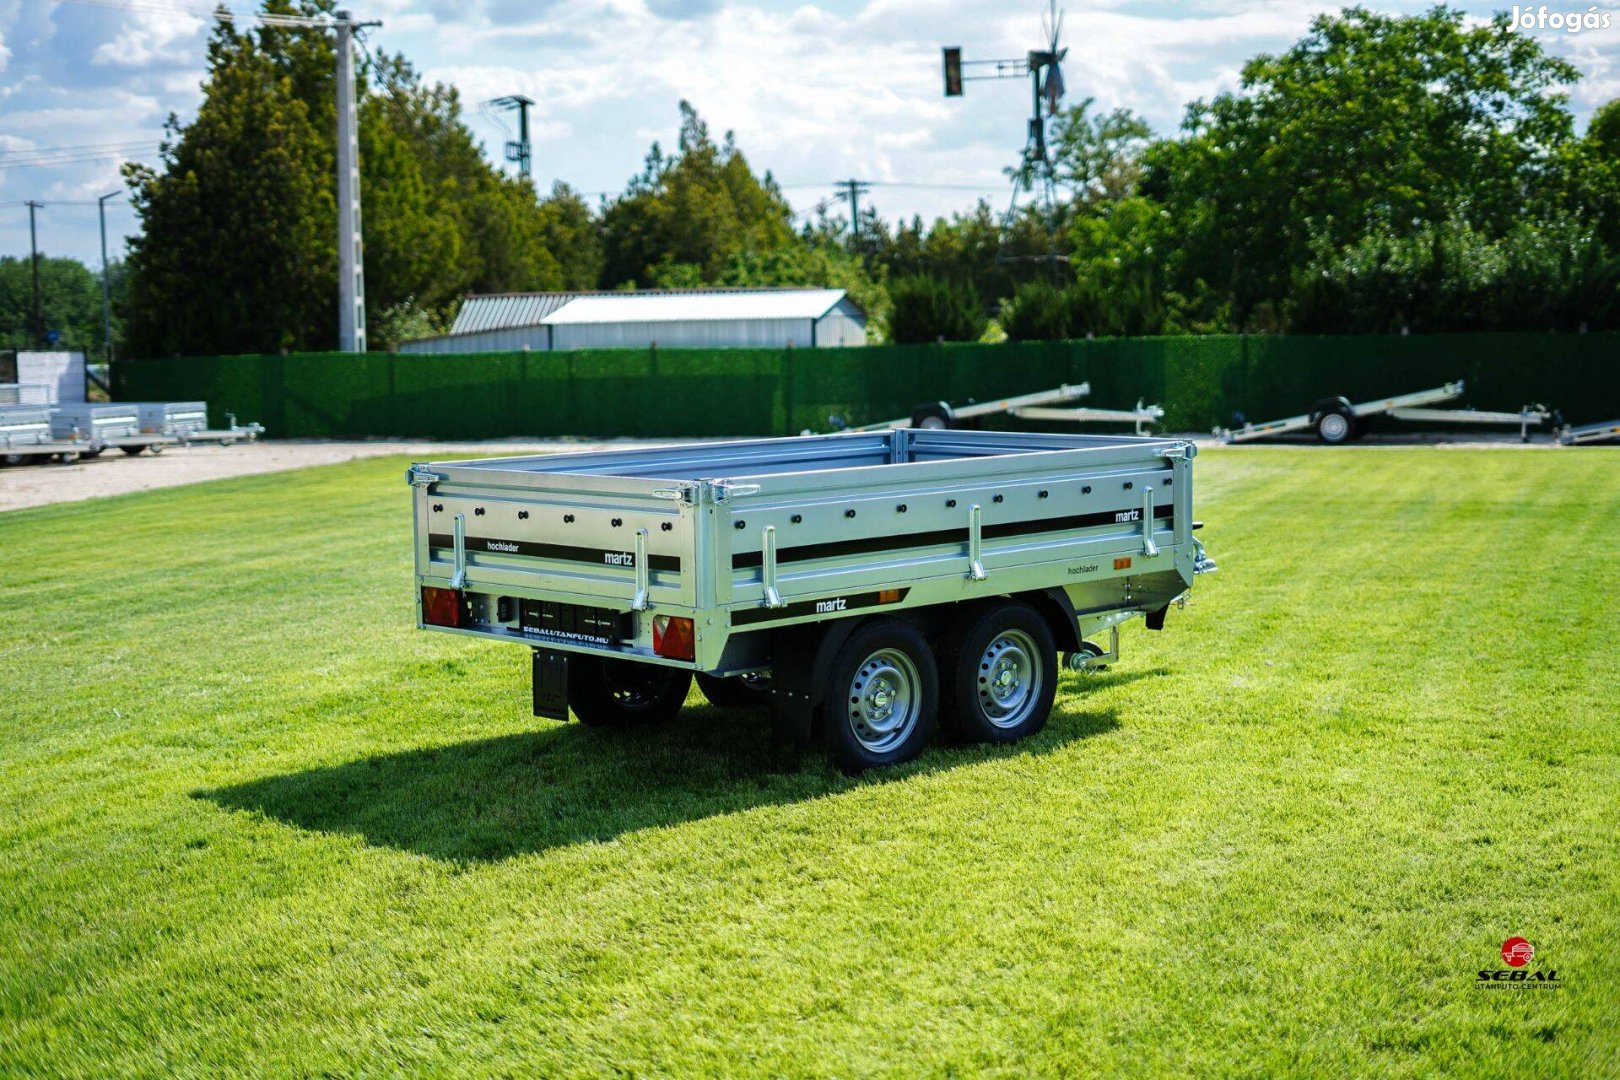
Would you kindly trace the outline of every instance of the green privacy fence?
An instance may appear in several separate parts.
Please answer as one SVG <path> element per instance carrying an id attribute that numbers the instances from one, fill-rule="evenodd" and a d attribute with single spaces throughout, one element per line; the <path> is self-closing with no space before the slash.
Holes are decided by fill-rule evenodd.
<path id="1" fill-rule="evenodd" d="M 634 349 L 464 355 L 315 354 L 177 358 L 121 362 L 113 367 L 114 392 L 119 400 L 207 399 L 216 424 L 227 414 L 264 423 L 272 437 L 392 436 L 467 439 L 518 436 L 712 436 L 778 434 L 830 429 L 833 416 L 855 425 L 906 415 L 918 402 L 985 400 L 1086 380 L 1093 386 L 1089 404 L 1120 409 L 1141 400 L 1166 407 L 1165 431 L 1207 431 L 1240 411 L 1256 421 L 1302 412 L 1321 396 L 1343 394 L 1357 400 L 1422 389 L 1460 378 L 1468 383 L 1467 403 L 1481 409 L 1514 409 L 1533 401 L 1562 409 L 1572 422 L 1620 417 L 1620 333 L 1295 337 L 1202 336 L 989 345 L 882 346 L 844 349 Z"/>

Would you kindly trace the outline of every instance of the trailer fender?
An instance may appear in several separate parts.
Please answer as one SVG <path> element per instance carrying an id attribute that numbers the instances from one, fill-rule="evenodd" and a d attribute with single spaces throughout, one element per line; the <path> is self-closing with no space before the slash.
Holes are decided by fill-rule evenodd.
<path id="1" fill-rule="evenodd" d="M 778 741 L 790 745 L 807 745 L 811 742 L 814 711 L 824 698 L 826 680 L 838 651 L 862 619 L 844 618 L 828 622 L 786 628 L 775 633 L 772 647 L 771 708 L 774 734 Z"/>
<path id="2" fill-rule="evenodd" d="M 1354 416 L 1354 407 L 1347 397 L 1341 396 L 1332 396 L 1319 399 L 1311 407 L 1310 414 L 1313 422 L 1317 420 L 1327 412 L 1341 412 L 1348 416 Z"/>
<path id="3" fill-rule="evenodd" d="M 1081 646 L 1077 615 L 1071 599 L 1063 589 L 1056 587 L 1026 594 L 1021 597 L 1031 604 L 1047 623 L 1053 634 L 1057 649 L 1061 652 L 1071 652 L 1079 650 Z"/>

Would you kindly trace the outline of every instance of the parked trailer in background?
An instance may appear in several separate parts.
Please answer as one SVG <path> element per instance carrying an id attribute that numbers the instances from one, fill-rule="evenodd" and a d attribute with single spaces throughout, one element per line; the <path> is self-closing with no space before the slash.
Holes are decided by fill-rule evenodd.
<path id="1" fill-rule="evenodd" d="M 1526 406 L 1516 413 L 1479 411 L 1470 409 L 1438 409 L 1433 406 L 1462 397 L 1465 384 L 1460 380 L 1436 388 L 1355 404 L 1342 396 L 1317 400 L 1310 412 L 1261 424 L 1245 424 L 1239 428 L 1217 429 L 1215 433 L 1229 443 L 1249 441 L 1314 430 L 1319 440 L 1327 445 L 1339 445 L 1364 434 L 1367 422 L 1375 416 L 1387 416 L 1397 420 L 1520 426 L 1521 440 L 1529 442 L 1529 427 L 1545 423 L 1553 414 L 1543 406 Z"/>
<path id="2" fill-rule="evenodd" d="M 1620 440 L 1620 419 L 1593 424 L 1567 427 L 1559 433 L 1559 440 L 1562 445 L 1577 445 Z"/>
<path id="3" fill-rule="evenodd" d="M 66 403 L 51 406 L 52 438 L 77 444 L 82 457 L 95 457 L 107 449 L 116 447 L 131 455 L 137 455 L 148 448 L 155 454 L 177 441 L 174 437 L 143 431 L 139 407 L 131 403 Z"/>
<path id="4" fill-rule="evenodd" d="M 20 464 L 28 458 L 54 457 L 65 462 L 77 461 L 84 447 L 71 441 L 55 439 L 52 434 L 51 408 L 41 405 L 0 405 L 0 459 L 7 465 Z"/>
<path id="5" fill-rule="evenodd" d="M 421 628 L 523 644 L 533 649 L 534 713 L 603 725 L 666 718 L 680 709 L 693 678 L 716 706 L 769 704 L 779 736 L 800 741 L 818 729 L 833 757 L 849 771 L 910 760 L 928 743 L 937 719 L 962 737 L 1005 743 L 1040 730 L 1053 703 L 1061 649 L 1077 671 L 1117 658 L 1118 625 L 1140 615 L 1156 630 L 1199 573 L 1215 569 L 1193 534 L 1192 443 L 1174 439 L 901 429 L 888 431 L 578 454 L 412 465 L 418 622 Z"/>
<path id="6" fill-rule="evenodd" d="M 142 432 L 170 436 L 186 445 L 202 442 L 217 442 L 223 445 L 230 445 L 238 441 L 253 441 L 264 431 L 260 424 L 238 425 L 234 414 L 228 414 L 228 426 L 223 429 L 212 429 L 208 426 L 206 402 L 140 402 L 126 403 L 138 408 Z"/>

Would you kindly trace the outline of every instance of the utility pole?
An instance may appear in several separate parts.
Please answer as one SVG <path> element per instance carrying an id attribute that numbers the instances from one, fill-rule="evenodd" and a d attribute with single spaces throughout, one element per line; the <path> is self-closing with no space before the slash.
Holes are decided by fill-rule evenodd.
<path id="1" fill-rule="evenodd" d="M 109 266 L 105 212 L 107 200 L 115 198 L 123 194 L 120 190 L 98 197 L 98 211 L 100 219 L 100 228 L 104 330 L 104 361 L 110 365 L 113 358 L 110 319 L 110 299 Z"/>
<path id="2" fill-rule="evenodd" d="M 838 186 L 841 190 L 838 197 L 848 199 L 850 206 L 852 237 L 852 246 L 858 248 L 860 236 L 859 196 L 870 188 L 868 183 L 854 179 L 850 179 L 843 182 Z"/>
<path id="3" fill-rule="evenodd" d="M 523 95 L 510 95 L 492 100 L 490 104 L 507 109 L 517 109 L 519 116 L 519 139 L 505 143 L 505 156 L 508 161 L 517 162 L 521 176 L 528 177 L 531 173 L 531 161 L 532 155 L 529 124 L 529 109 L 535 104 L 533 100 Z"/>
<path id="4" fill-rule="evenodd" d="M 43 329 L 41 315 L 39 274 L 39 256 L 37 245 L 36 223 L 35 219 L 37 210 L 43 208 L 43 204 L 34 200 L 28 200 L 26 204 L 29 210 L 32 280 L 32 330 L 33 342 L 36 349 L 43 347 Z"/>
<path id="5" fill-rule="evenodd" d="M 365 318 L 363 249 L 361 233 L 361 200 L 359 171 L 353 36 L 356 25 L 348 11 L 335 11 L 332 25 L 336 33 L 337 65 L 336 69 L 337 163 L 339 278 L 339 351 L 364 353 L 367 348 Z"/>

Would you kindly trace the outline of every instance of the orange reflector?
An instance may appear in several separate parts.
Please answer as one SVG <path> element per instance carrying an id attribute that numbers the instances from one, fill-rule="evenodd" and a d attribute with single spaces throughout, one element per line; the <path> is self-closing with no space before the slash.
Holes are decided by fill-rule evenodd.
<path id="1" fill-rule="evenodd" d="M 878 591 L 878 603 L 883 604 L 895 603 L 899 602 L 902 596 L 902 592 L 898 589 L 887 589 Z"/>
<path id="2" fill-rule="evenodd" d="M 653 649 L 655 654 L 672 659 L 691 661 L 695 659 L 695 628 L 692 618 L 660 615 L 653 619 Z"/>
<path id="3" fill-rule="evenodd" d="M 451 627 L 462 627 L 465 606 L 462 593 L 458 590 L 435 587 L 423 587 L 421 591 L 422 611 L 422 621 L 428 625 Z"/>
<path id="4" fill-rule="evenodd" d="M 1114 560 L 1114 570 L 1123 570 L 1131 568 L 1132 564 L 1132 557 L 1119 557 Z"/>

